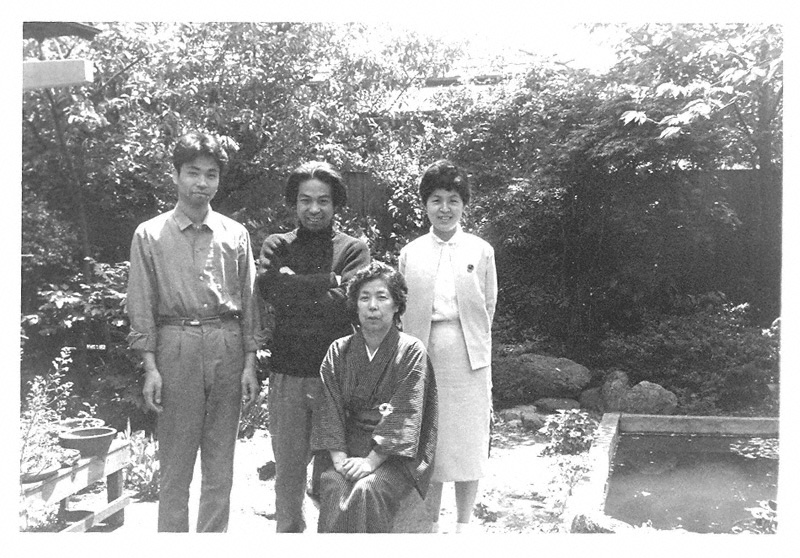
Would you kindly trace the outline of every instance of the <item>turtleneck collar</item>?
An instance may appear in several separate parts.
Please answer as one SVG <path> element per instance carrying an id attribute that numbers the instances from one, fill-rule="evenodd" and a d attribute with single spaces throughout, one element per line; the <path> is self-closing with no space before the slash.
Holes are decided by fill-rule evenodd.
<path id="1" fill-rule="evenodd" d="M 322 229 L 318 231 L 312 231 L 306 228 L 301 225 L 298 226 L 297 237 L 301 239 L 324 239 L 333 237 L 335 233 L 333 226 L 333 222 L 329 226 Z"/>

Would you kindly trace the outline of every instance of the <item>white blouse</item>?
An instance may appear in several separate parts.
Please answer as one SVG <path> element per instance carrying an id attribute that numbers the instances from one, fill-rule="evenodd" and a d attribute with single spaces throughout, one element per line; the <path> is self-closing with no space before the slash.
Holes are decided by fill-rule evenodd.
<path id="1" fill-rule="evenodd" d="M 434 284 L 434 293 L 432 307 L 432 321 L 453 321 L 459 318 L 455 281 L 452 263 L 452 254 L 458 232 L 448 241 L 444 241 L 437 236 L 433 235 L 439 247 L 439 256 Z"/>

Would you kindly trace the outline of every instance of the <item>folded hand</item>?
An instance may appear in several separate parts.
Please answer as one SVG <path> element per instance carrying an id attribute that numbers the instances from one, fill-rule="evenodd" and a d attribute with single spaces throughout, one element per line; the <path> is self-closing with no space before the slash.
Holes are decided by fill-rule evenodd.
<path id="1" fill-rule="evenodd" d="M 354 482 L 363 478 L 374 472 L 374 470 L 366 458 L 354 457 L 350 457 L 343 460 L 340 472 L 348 481 Z"/>

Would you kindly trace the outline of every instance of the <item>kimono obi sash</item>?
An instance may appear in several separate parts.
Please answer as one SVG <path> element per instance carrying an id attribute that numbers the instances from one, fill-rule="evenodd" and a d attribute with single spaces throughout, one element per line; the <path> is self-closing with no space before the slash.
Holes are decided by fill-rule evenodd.
<path id="1" fill-rule="evenodd" d="M 381 394 L 380 385 L 391 371 L 399 340 L 399 331 L 392 327 L 384 338 L 372 361 L 368 360 L 365 342 L 360 334 L 354 335 L 355 347 L 352 340 L 347 352 L 345 366 L 356 372 L 349 376 L 344 389 L 346 401 L 344 405 L 345 423 L 345 437 L 349 456 L 366 457 L 375 445 L 371 435 L 383 417 L 380 410 L 383 403 L 387 403 L 392 394 Z"/>
<path id="2" fill-rule="evenodd" d="M 378 408 L 356 410 L 349 406 L 345 410 L 345 434 L 348 451 L 349 456 L 367 457 L 374 444 L 371 435 L 382 418 L 382 416 Z"/>

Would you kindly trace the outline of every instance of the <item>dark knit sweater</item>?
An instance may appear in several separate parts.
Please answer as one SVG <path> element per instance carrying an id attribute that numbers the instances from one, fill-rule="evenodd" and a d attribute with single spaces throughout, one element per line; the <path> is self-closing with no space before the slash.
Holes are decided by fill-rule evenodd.
<path id="1" fill-rule="evenodd" d="M 315 233 L 302 227 L 290 232 L 271 236 L 283 238 L 287 243 L 272 258 L 273 262 L 268 271 L 259 266 L 258 286 L 265 300 L 273 306 L 275 319 L 271 352 L 271 362 L 274 371 L 294 376 L 314 377 L 319 375 L 319 368 L 330 344 L 338 338 L 352 333 L 350 316 L 346 307 L 345 284 L 359 269 L 369 264 L 370 256 L 368 246 L 362 241 L 330 228 Z M 285 265 L 291 268 L 296 275 L 279 274 L 278 270 Z M 337 286 L 336 275 L 341 276 L 341 284 Z"/>

